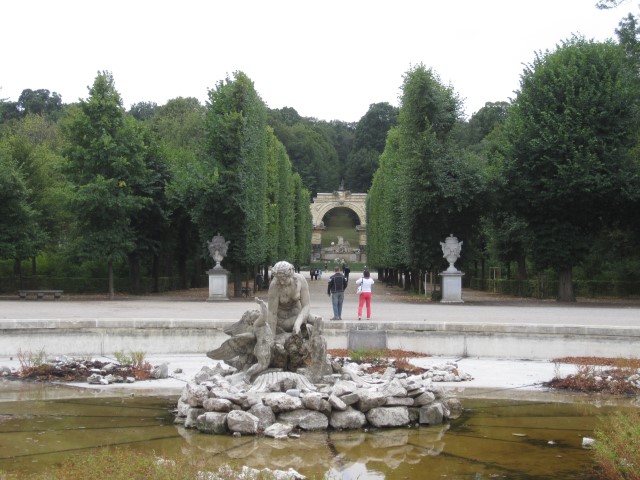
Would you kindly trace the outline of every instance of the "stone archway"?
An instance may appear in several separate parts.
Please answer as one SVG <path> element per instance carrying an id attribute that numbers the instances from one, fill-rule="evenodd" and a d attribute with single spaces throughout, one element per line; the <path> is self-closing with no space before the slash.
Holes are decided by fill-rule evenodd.
<path id="1" fill-rule="evenodd" d="M 345 208 L 350 210 L 356 214 L 360 223 L 356 228 L 358 232 L 359 244 L 355 252 L 348 253 L 342 252 L 334 254 L 337 257 L 343 258 L 351 262 L 366 262 L 366 247 L 367 243 L 366 228 L 366 193 L 355 193 L 341 188 L 331 193 L 318 193 L 310 207 L 313 225 L 312 242 L 312 261 L 317 261 L 324 259 L 332 259 L 333 254 L 328 254 L 323 258 L 322 245 L 322 236 L 326 228 L 322 220 L 328 212 L 335 208 Z"/>

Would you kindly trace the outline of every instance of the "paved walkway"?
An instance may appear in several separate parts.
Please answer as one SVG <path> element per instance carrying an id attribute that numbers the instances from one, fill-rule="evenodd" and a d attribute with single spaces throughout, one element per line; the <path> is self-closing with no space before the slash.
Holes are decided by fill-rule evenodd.
<path id="1" fill-rule="evenodd" d="M 374 286 L 372 305 L 372 322 L 432 323 L 447 324 L 470 323 L 492 325 L 549 325 L 626 328 L 640 328 L 640 299 L 623 301 L 579 301 L 574 304 L 560 304 L 552 300 L 519 299 L 499 296 L 468 290 L 463 291 L 464 304 L 443 304 L 428 301 L 424 296 L 414 296 L 406 294 L 396 287 L 387 287 L 378 282 Z M 196 289 L 189 291 L 142 297 L 120 297 L 113 301 L 95 299 L 89 300 L 67 295 L 61 300 L 23 300 L 5 295 L 0 302 L 0 320 L 117 319 L 162 319 L 219 320 L 234 321 L 239 319 L 245 310 L 256 308 L 252 298 L 233 299 L 222 302 L 206 302 L 208 289 Z M 331 298 L 326 294 L 328 274 L 321 279 L 309 282 L 311 294 L 312 312 L 326 319 L 332 318 Z M 360 273 L 352 272 L 350 286 L 344 298 L 343 321 L 357 321 L 357 297 L 354 284 Z"/>
<path id="2" fill-rule="evenodd" d="M 457 305 L 433 303 L 424 298 L 406 294 L 396 287 L 388 287 L 376 282 L 374 290 L 372 327 L 381 323 L 399 323 L 412 324 L 417 327 L 424 324 L 445 325 L 463 329 L 472 324 L 481 329 L 495 325 L 497 329 L 511 325 L 515 328 L 542 328 L 553 325 L 588 329 L 601 327 L 602 332 L 640 330 L 640 300 L 610 301 L 582 301 L 569 305 L 559 304 L 554 301 L 505 297 L 467 290 L 463 291 L 463 304 Z M 215 320 L 237 321 L 244 311 L 255 306 L 252 298 L 232 299 L 227 302 L 206 303 L 208 289 L 194 289 L 187 292 L 174 292 L 157 296 L 137 297 L 122 296 L 113 301 L 94 298 L 66 296 L 61 300 L 21 301 L 11 295 L 0 298 L 0 325 L 43 322 L 49 324 L 56 321 L 104 320 L 124 324 L 146 319 L 200 323 Z M 537 392 L 546 394 L 540 384 L 559 373 L 573 373 L 575 367 L 571 365 L 555 365 L 548 361 L 522 361 L 523 355 L 504 359 L 499 356 L 462 358 L 443 355 L 418 360 L 419 364 L 429 365 L 441 363 L 449 359 L 458 361 L 460 369 L 474 377 L 473 381 L 447 386 L 459 390 L 487 391 L 492 397 L 503 390 L 511 399 L 520 391 L 527 399 Z M 164 381 L 140 382 L 130 387 L 115 386 L 101 387 L 104 394 L 116 394 L 121 390 L 138 389 L 142 392 L 158 394 L 179 392 L 185 382 L 204 365 L 213 362 L 202 354 L 173 355 L 151 354 L 148 358 L 154 365 L 165 362 L 170 365 L 170 371 L 180 368 L 184 373 Z M 352 283 L 346 298 L 343 313 L 344 322 L 327 322 L 327 328 L 334 327 L 336 332 L 351 325 L 367 325 L 367 321 L 357 322 L 357 302 L 354 281 L 360 274 L 356 272 L 351 274 Z M 326 319 L 332 316 L 331 302 L 326 293 L 328 275 L 322 279 L 309 282 L 312 301 L 312 311 Z M 0 352 L 0 366 L 5 365 L 15 368 L 19 366 L 13 349 Z M 5 384 L 1 390 L 0 400 L 24 396 L 23 388 L 10 389 Z M 554 334 L 550 326 L 548 331 L 560 342 L 567 341 L 563 335 Z M 64 391 L 62 395 L 78 395 Z"/>

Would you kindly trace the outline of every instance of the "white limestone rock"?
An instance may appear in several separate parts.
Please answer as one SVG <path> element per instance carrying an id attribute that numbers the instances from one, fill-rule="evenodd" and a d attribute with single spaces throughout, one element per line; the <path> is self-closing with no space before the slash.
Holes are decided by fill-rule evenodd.
<path id="1" fill-rule="evenodd" d="M 237 405 L 241 406 L 246 399 L 248 395 L 239 393 L 232 385 L 227 388 L 221 388 L 219 387 L 213 388 L 209 394 L 210 397 L 215 398 L 226 399 Z"/>
<path id="2" fill-rule="evenodd" d="M 195 374 L 194 378 L 194 382 L 199 385 L 200 384 L 211 380 L 215 374 L 213 370 L 209 367 L 207 366 L 203 366 L 200 371 Z"/>
<path id="3" fill-rule="evenodd" d="M 358 388 L 355 382 L 350 380 L 338 380 L 333 386 L 332 393 L 338 397 L 355 392 Z"/>
<path id="4" fill-rule="evenodd" d="M 324 398 L 322 394 L 315 392 L 310 392 L 305 394 L 301 397 L 304 408 L 321 412 L 327 415 L 329 415 L 331 411 L 331 406 L 329 402 Z"/>
<path id="5" fill-rule="evenodd" d="M 451 397 L 453 398 L 444 399 L 443 403 L 443 407 L 449 412 L 444 417 L 451 419 L 455 419 L 459 418 L 462 414 L 464 409 L 462 403 L 459 399 Z"/>
<path id="6" fill-rule="evenodd" d="M 155 379 L 164 379 L 168 378 L 169 374 L 168 363 L 164 363 L 155 367 L 154 367 L 150 374 L 151 377 Z"/>
<path id="7" fill-rule="evenodd" d="M 217 412 L 208 412 L 200 414 L 196 419 L 196 427 L 201 433 L 218 434 L 228 433 L 228 430 L 226 420 L 228 414 Z M 187 427 L 186 422 L 184 427 Z"/>
<path id="8" fill-rule="evenodd" d="M 103 376 L 99 374 L 95 373 L 94 373 L 87 378 L 87 382 L 90 384 L 102 384 L 103 378 Z"/>
<path id="9" fill-rule="evenodd" d="M 407 397 L 407 392 L 406 388 L 404 388 L 399 380 L 394 378 L 386 385 L 382 388 L 381 393 L 389 397 Z"/>
<path id="10" fill-rule="evenodd" d="M 409 397 L 387 397 L 385 405 L 386 407 L 395 406 L 414 406 L 414 399 L 413 399 Z"/>
<path id="11" fill-rule="evenodd" d="M 347 409 L 347 404 L 338 397 L 337 396 L 332 394 L 329 398 L 328 402 L 333 410 L 343 411 Z"/>
<path id="12" fill-rule="evenodd" d="M 192 407 L 201 407 L 206 399 L 209 398 L 209 390 L 205 386 L 192 383 L 188 383 L 185 387 L 186 391 L 186 398 L 185 402 Z"/>
<path id="13" fill-rule="evenodd" d="M 111 373 L 112 372 L 118 368 L 118 365 L 113 363 L 108 363 L 101 368 L 101 372 L 105 374 Z"/>
<path id="14" fill-rule="evenodd" d="M 367 424 L 367 420 L 365 414 L 349 406 L 345 411 L 332 411 L 329 420 L 329 424 L 336 429 L 358 429 L 363 427 Z"/>
<path id="15" fill-rule="evenodd" d="M 329 422 L 327 416 L 317 411 L 302 409 L 282 413 L 278 415 L 278 422 L 288 423 L 294 426 L 308 431 L 323 430 L 327 429 Z"/>
<path id="16" fill-rule="evenodd" d="M 422 424 L 437 425 L 442 424 L 444 414 L 442 405 L 439 403 L 435 403 L 430 405 L 424 406 L 420 408 L 420 415 L 419 422 Z"/>
<path id="17" fill-rule="evenodd" d="M 434 402 L 436 398 L 435 394 L 431 392 L 427 391 L 421 394 L 413 399 L 413 405 L 416 406 L 421 406 L 428 405 Z"/>
<path id="18" fill-rule="evenodd" d="M 259 422 L 258 429 L 261 430 L 265 430 L 276 422 L 276 417 L 274 413 L 271 408 L 261 403 L 252 406 L 248 411 L 250 413 L 258 418 Z"/>
<path id="19" fill-rule="evenodd" d="M 298 397 L 293 397 L 281 392 L 272 392 L 265 394 L 263 400 L 264 404 L 271 408 L 275 414 L 295 410 L 302 408 L 302 400 Z"/>
<path id="20" fill-rule="evenodd" d="M 206 412 L 221 412 L 225 413 L 230 412 L 233 408 L 233 404 L 230 400 L 218 398 L 207 398 L 203 403 L 203 407 Z"/>
<path id="21" fill-rule="evenodd" d="M 370 409 L 382 406 L 386 403 L 386 396 L 380 392 L 375 391 L 366 389 L 360 389 L 357 391 L 359 398 L 357 405 L 357 409 L 366 414 Z"/>
<path id="22" fill-rule="evenodd" d="M 186 417 L 190 408 L 193 408 L 188 404 L 181 398 L 178 400 L 177 407 L 177 416 L 182 417 Z"/>
<path id="23" fill-rule="evenodd" d="M 341 401 L 345 403 L 347 405 L 353 405 L 358 402 L 360 398 L 357 392 L 352 392 L 354 393 L 347 394 L 340 397 L 339 397 Z"/>
<path id="24" fill-rule="evenodd" d="M 376 407 L 369 410 L 366 414 L 366 419 L 372 426 L 379 427 L 397 427 L 407 425 L 409 422 L 409 416 L 407 407 L 401 406 L 397 407 Z"/>
<path id="25" fill-rule="evenodd" d="M 284 439 L 288 438 L 289 433 L 293 430 L 293 426 L 289 424 L 278 423 L 274 423 L 267 427 L 264 431 L 264 435 L 271 438 L 278 439 Z"/>
<path id="26" fill-rule="evenodd" d="M 259 425 L 259 418 L 250 413 L 240 410 L 235 410 L 228 413 L 226 419 L 228 429 L 232 432 L 237 432 L 242 434 L 253 435 L 257 433 Z"/>
<path id="27" fill-rule="evenodd" d="M 197 428 L 197 421 L 199 416 L 205 413 L 204 409 L 195 407 L 190 407 L 187 412 L 185 420 L 185 425 L 184 423 L 185 428 Z"/>

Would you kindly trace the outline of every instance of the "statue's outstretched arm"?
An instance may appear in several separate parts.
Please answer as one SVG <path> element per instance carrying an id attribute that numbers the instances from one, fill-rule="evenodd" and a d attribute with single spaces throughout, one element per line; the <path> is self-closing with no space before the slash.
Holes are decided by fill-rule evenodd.
<path id="1" fill-rule="evenodd" d="M 293 330 L 294 333 L 299 334 L 302 324 L 305 323 L 309 315 L 310 309 L 310 297 L 308 285 L 305 280 L 306 279 L 302 278 L 298 280 L 301 286 L 300 297 L 301 308 L 294 325 Z"/>
<path id="2" fill-rule="evenodd" d="M 273 283 L 269 286 L 268 296 L 268 310 L 267 315 L 268 323 L 274 335 L 277 331 L 277 316 L 279 305 L 279 290 L 278 286 Z"/>

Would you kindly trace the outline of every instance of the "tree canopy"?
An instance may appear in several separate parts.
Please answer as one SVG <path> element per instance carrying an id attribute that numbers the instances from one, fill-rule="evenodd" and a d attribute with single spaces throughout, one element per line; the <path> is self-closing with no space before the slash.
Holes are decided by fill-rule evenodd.
<path id="1" fill-rule="evenodd" d="M 74 186 L 70 198 L 71 210 L 75 212 L 78 231 L 79 231 L 77 248 L 87 256 L 102 258 L 107 262 L 109 279 L 109 295 L 113 298 L 113 261 L 126 259 L 136 245 L 136 233 L 132 224 L 133 218 L 152 200 L 145 191 L 145 182 L 149 175 L 145 159 L 144 135 L 133 118 L 125 115 L 120 96 L 115 87 L 113 76 L 107 72 L 100 72 L 90 90 L 88 99 L 81 101 L 79 107 L 72 112 L 65 126 L 67 140 L 68 178 Z"/>
<path id="2" fill-rule="evenodd" d="M 539 53 L 522 75 L 521 86 L 506 128 L 514 151 L 504 166 L 508 197 L 517 214 L 526 220 L 533 235 L 533 257 L 540 267 L 554 267 L 560 271 L 559 300 L 574 300 L 571 278 L 572 267 L 584 259 L 596 234 L 610 224 L 624 207 L 624 192 L 634 188 L 626 183 L 635 176 L 630 151 L 637 139 L 638 103 L 637 76 L 625 58 L 623 48 L 612 42 L 599 43 L 576 37 L 564 42 L 553 52 Z"/>

